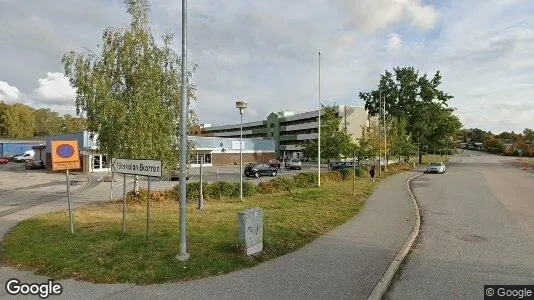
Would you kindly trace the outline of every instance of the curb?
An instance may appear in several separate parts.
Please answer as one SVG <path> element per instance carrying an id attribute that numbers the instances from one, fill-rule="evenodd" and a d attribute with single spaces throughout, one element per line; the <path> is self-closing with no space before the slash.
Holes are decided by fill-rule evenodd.
<path id="1" fill-rule="evenodd" d="M 424 174 L 423 172 L 408 179 L 406 183 L 409 194 L 414 206 L 416 213 L 416 220 L 415 225 L 410 235 L 403 245 L 394 259 L 390 264 L 386 271 L 373 290 L 371 294 L 368 298 L 368 300 L 372 299 L 375 300 L 381 299 L 384 295 L 389 287 L 393 279 L 401 264 L 409 252 L 415 240 L 419 234 L 421 219 L 419 207 L 414 195 L 411 190 L 410 185 L 411 181 L 416 178 Z"/>

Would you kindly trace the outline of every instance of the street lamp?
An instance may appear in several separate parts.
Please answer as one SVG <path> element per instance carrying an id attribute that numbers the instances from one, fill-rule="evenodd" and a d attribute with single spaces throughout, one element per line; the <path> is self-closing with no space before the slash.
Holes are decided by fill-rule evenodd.
<path id="1" fill-rule="evenodd" d="M 180 173 L 179 220 L 179 252 L 175 257 L 180 261 L 184 261 L 188 260 L 190 256 L 187 252 L 186 227 L 186 220 L 187 178 L 186 170 L 187 158 L 187 123 L 188 113 L 187 82 L 187 74 L 186 70 L 187 60 L 187 0 L 182 0 L 182 52 L 181 75 L 181 79 L 180 128 L 179 136 L 180 144 L 180 152 L 179 169 Z"/>
<path id="2" fill-rule="evenodd" d="M 245 109 L 246 107 L 247 109 L 247 102 L 245 101 L 236 101 L 236 106 L 239 110 L 240 116 L 240 200 L 243 201 L 243 158 L 242 154 L 243 146 L 243 130 L 242 126 L 243 122 L 243 113 Z"/>

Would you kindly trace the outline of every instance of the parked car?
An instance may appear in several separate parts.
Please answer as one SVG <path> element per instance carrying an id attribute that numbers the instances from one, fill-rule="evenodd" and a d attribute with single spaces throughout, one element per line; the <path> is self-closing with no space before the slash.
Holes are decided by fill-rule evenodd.
<path id="1" fill-rule="evenodd" d="M 46 167 L 44 161 L 27 160 L 26 162 L 26 166 L 25 166 L 27 170 L 38 169 L 45 169 Z"/>
<path id="2" fill-rule="evenodd" d="M 302 166 L 301 162 L 297 160 L 290 160 L 285 163 L 285 168 L 291 170 L 301 170 Z"/>
<path id="3" fill-rule="evenodd" d="M 271 167 L 276 168 L 280 168 L 281 166 L 281 162 L 279 160 L 275 159 L 272 159 L 268 161 L 268 165 Z"/>
<path id="4" fill-rule="evenodd" d="M 436 162 L 432 163 L 429 163 L 428 167 L 427 168 L 427 173 L 439 173 L 443 174 L 446 172 L 446 168 L 445 164 L 442 163 L 444 162 Z"/>
<path id="5" fill-rule="evenodd" d="M 335 161 L 337 162 L 332 162 L 330 165 L 331 170 L 338 170 L 340 166 L 343 162 L 339 161 Z"/>
<path id="6" fill-rule="evenodd" d="M 172 170 L 172 171 L 168 173 L 169 174 L 163 177 L 169 181 L 179 181 L 180 179 L 180 174 L 179 170 Z M 186 176 L 186 180 L 188 180 L 190 179 L 189 172 Z"/>
<path id="7" fill-rule="evenodd" d="M 4 157 L 0 157 L 0 164 L 7 164 L 9 162 L 8 158 Z"/>
<path id="8" fill-rule="evenodd" d="M 353 161 L 349 161 L 345 162 L 341 161 L 340 162 L 336 162 L 331 164 L 331 169 L 334 170 L 346 169 L 350 168 L 350 169 L 354 168 L 354 163 Z"/>
<path id="9" fill-rule="evenodd" d="M 250 163 L 245 166 L 244 171 L 244 175 L 247 177 L 252 177 L 252 176 L 257 178 L 260 176 L 276 176 L 277 174 L 277 169 L 266 164 L 258 163 Z"/>
<path id="10" fill-rule="evenodd" d="M 29 160 L 33 159 L 35 154 L 34 150 L 30 150 L 26 151 L 21 155 L 14 156 L 13 160 L 16 162 L 25 162 L 28 160 Z"/>

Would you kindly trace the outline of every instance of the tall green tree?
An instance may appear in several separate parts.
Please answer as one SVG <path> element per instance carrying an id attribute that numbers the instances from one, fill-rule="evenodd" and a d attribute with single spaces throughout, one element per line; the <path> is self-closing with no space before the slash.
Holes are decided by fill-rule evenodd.
<path id="1" fill-rule="evenodd" d="M 459 119 L 453 115 L 454 110 L 448 108 L 448 101 L 454 97 L 440 89 L 442 77 L 438 70 L 431 78 L 426 74 L 421 74 L 413 67 L 398 67 L 393 69 L 393 72 L 387 71 L 380 77 L 377 89 L 369 92 L 360 92 L 359 97 L 365 101 L 365 107 L 371 116 L 378 116 L 380 107 L 379 103 L 382 96 L 385 114 L 400 121 L 403 116 L 407 121 L 407 132 L 412 140 L 419 150 L 419 163 L 423 162 L 421 152 L 426 150 L 429 145 L 437 141 L 441 143 L 448 140 L 452 134 L 457 134 L 461 126 Z M 451 132 L 445 132 L 445 128 Z M 440 124 L 437 122 L 445 122 Z"/>
<path id="2" fill-rule="evenodd" d="M 54 135 L 62 132 L 63 124 L 63 119 L 58 113 L 47 108 L 43 108 L 35 111 L 35 131 L 34 136 L 41 136 Z"/>
<path id="3" fill-rule="evenodd" d="M 33 108 L 23 104 L 15 103 L 16 104 L 4 106 L 2 116 L 2 130 L 7 137 L 12 138 L 30 138 L 34 136 L 35 124 L 35 111 Z"/>
<path id="4" fill-rule="evenodd" d="M 391 124 L 391 129 L 388 136 L 387 135 L 387 140 L 391 143 L 390 150 L 387 157 L 397 157 L 400 163 L 402 157 L 409 158 L 417 153 L 417 147 L 412 141 L 407 131 L 407 119 L 403 117 L 399 119 L 394 118 L 390 120 Z"/>
<path id="5" fill-rule="evenodd" d="M 345 131 L 341 129 L 341 117 L 336 115 L 336 108 L 333 106 L 328 106 L 323 108 L 321 120 L 321 159 L 325 159 L 329 166 L 332 159 L 338 159 L 343 156 L 347 156 L 351 151 L 352 143 L 350 135 Z M 318 140 L 310 140 L 304 144 L 303 151 L 304 155 L 308 157 L 317 159 Z"/>
<path id="6" fill-rule="evenodd" d="M 530 128 L 525 128 L 523 131 L 523 135 L 526 141 L 529 141 L 534 142 L 534 130 Z"/>
<path id="7" fill-rule="evenodd" d="M 149 5 L 147 0 L 126 0 L 127 12 L 131 19 L 129 27 L 120 29 L 108 28 L 103 32 L 99 55 L 69 52 L 64 55 L 62 61 L 71 84 L 76 90 L 76 106 L 78 115 L 84 115 L 87 119 L 88 130 L 98 134 L 100 150 L 113 158 L 127 158 L 131 159 L 148 158 L 162 160 L 165 168 L 173 169 L 177 166 L 178 148 L 177 130 L 180 120 L 180 100 L 181 79 L 180 72 L 181 60 L 174 51 L 172 45 L 173 35 L 166 33 L 159 42 L 154 37 L 151 31 L 149 17 Z M 188 69 L 188 102 L 195 98 L 195 86 L 191 84 L 190 78 L 196 67 Z"/>
<path id="8" fill-rule="evenodd" d="M 8 135 L 7 132 L 6 118 L 6 114 L 9 106 L 2 101 L 0 101 L 0 137 L 4 137 Z"/>
<path id="9" fill-rule="evenodd" d="M 353 146 L 358 163 L 362 160 L 368 159 L 372 159 L 378 156 L 380 147 L 379 138 L 379 127 L 377 121 L 372 121 L 369 123 L 369 127 L 362 126 L 362 136 Z"/>
<path id="10" fill-rule="evenodd" d="M 69 114 L 65 114 L 62 118 L 62 132 L 65 133 L 75 133 L 84 131 L 88 129 L 88 125 L 86 119 L 80 116 L 72 116 Z"/>

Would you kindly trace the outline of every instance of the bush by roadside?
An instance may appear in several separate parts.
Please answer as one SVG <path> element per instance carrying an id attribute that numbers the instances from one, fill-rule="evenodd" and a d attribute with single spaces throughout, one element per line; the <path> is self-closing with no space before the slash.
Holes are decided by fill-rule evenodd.
<path id="1" fill-rule="evenodd" d="M 260 194 L 268 194 L 280 192 L 284 192 L 291 193 L 294 189 L 314 187 L 317 183 L 317 173 L 300 173 L 292 177 L 276 177 L 267 182 L 261 182 L 257 184 L 247 181 L 243 181 L 243 197 L 251 197 Z M 231 182 L 220 181 L 212 183 L 203 183 L 203 200 L 214 201 L 224 198 L 234 198 L 239 197 L 239 182 Z M 353 179 L 353 169 L 343 169 L 334 171 L 323 173 L 321 177 L 321 183 L 332 182 L 339 182 Z M 166 191 L 151 191 L 151 201 L 156 202 L 161 202 L 165 200 L 179 201 L 179 185 L 176 185 L 172 190 Z M 200 194 L 200 182 L 188 182 L 187 187 L 188 202 L 197 200 Z M 146 202 L 149 192 L 145 189 L 140 189 L 139 195 L 135 195 L 132 191 L 127 194 L 127 201 L 134 203 Z M 356 170 L 356 178 L 365 177 L 367 173 L 364 168 L 358 167 Z"/>

